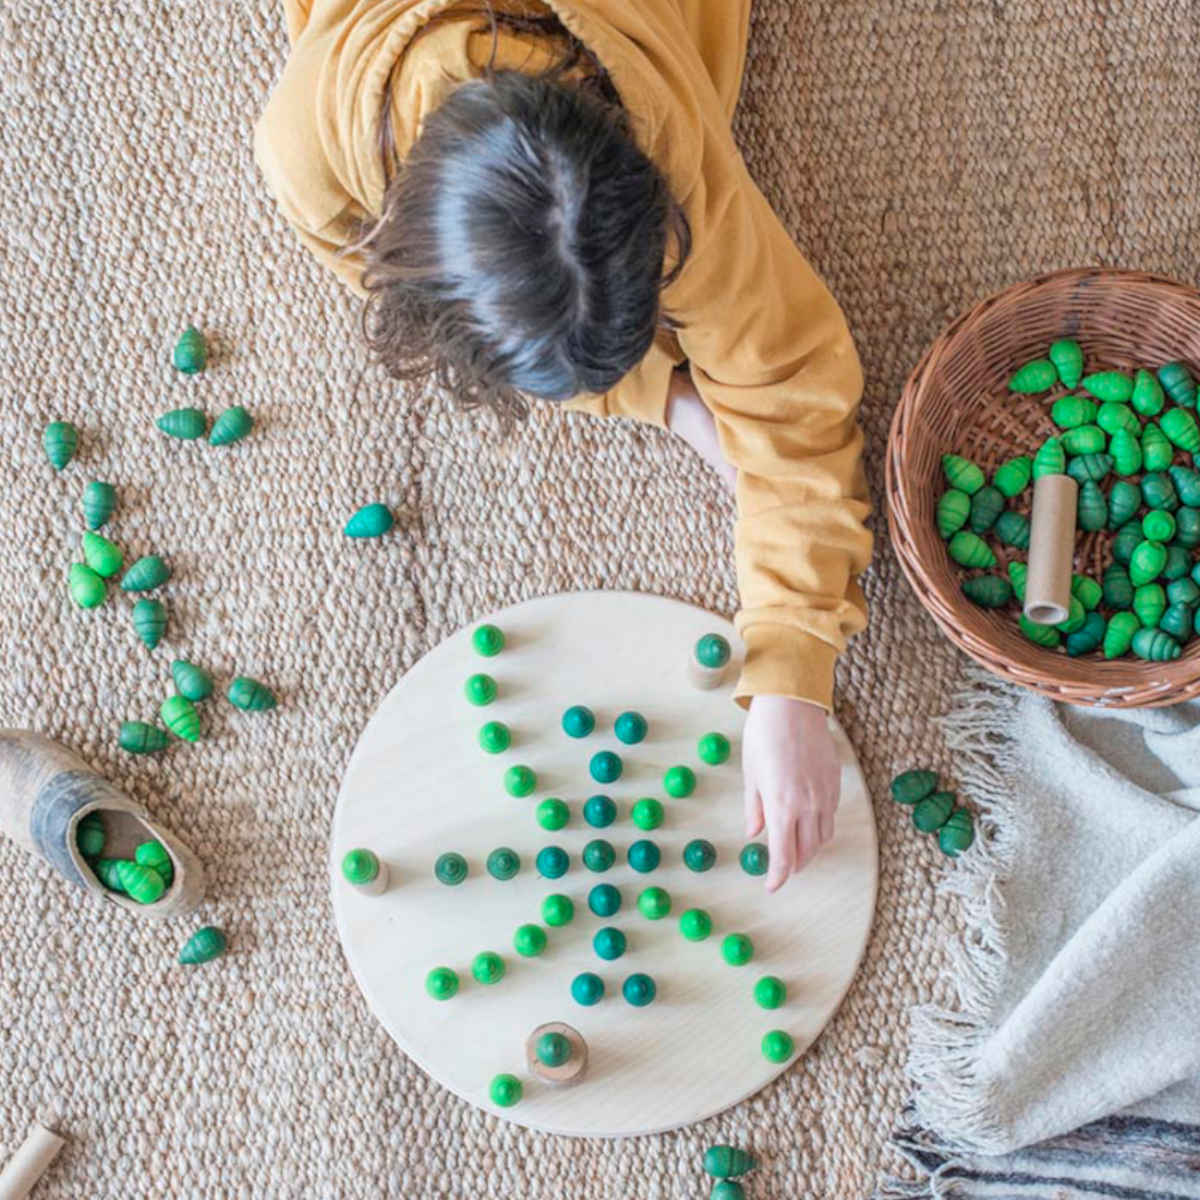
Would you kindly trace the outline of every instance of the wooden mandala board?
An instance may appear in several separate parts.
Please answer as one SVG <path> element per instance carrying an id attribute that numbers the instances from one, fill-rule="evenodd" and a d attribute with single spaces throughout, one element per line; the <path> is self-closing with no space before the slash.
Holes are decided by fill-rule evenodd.
<path id="1" fill-rule="evenodd" d="M 754 1094 L 788 1067 L 764 1060 L 759 1043 L 767 1030 L 785 1029 L 803 1054 L 836 1010 L 857 969 L 871 928 L 878 876 L 873 812 L 853 750 L 835 725 L 844 768 L 835 837 L 804 871 L 773 896 L 738 866 L 743 824 L 740 747 L 743 713 L 731 700 L 740 644 L 729 623 L 687 604 L 639 593 L 569 593 L 532 600 L 486 617 L 505 631 L 506 649 L 489 660 L 476 655 L 466 628 L 433 649 L 391 690 L 363 733 L 345 775 L 333 821 L 330 872 L 336 922 L 349 964 L 373 1012 L 405 1053 L 457 1095 L 530 1128 L 571 1136 L 626 1136 L 666 1131 L 706 1118 Z M 532 1078 L 525 1067 L 525 1038 L 539 1024 L 562 1020 L 583 1033 L 591 1055 L 586 1079 L 557 1090 Z M 727 682 L 716 691 L 699 690 L 686 677 L 691 648 L 707 632 L 722 632 L 736 649 Z M 520 958 L 512 948 L 513 931 L 524 922 L 540 923 L 541 900 L 554 891 L 572 897 L 575 921 L 548 931 L 548 947 L 540 958 Z M 389 866 L 391 885 L 381 897 L 364 896 L 341 880 L 339 860 L 354 847 L 372 848 Z M 660 829 L 644 834 L 629 820 L 631 802 L 646 795 L 661 798 L 668 813 Z M 456 888 L 437 883 L 431 870 L 437 855 L 452 849 L 467 857 L 471 874 Z M 590 946 L 594 931 L 608 923 L 626 932 L 629 950 L 617 961 L 601 961 Z M 697 738 L 712 729 L 727 734 L 735 748 L 727 764 L 707 767 L 696 755 Z M 495 1109 L 488 1099 L 489 1082 L 502 1071 L 522 1078 L 525 1098 L 513 1108 Z M 663 866 L 641 876 L 625 862 L 625 848 L 642 836 L 662 846 Z M 438 1003 L 425 995 L 425 976 L 436 965 L 452 966 L 462 981 L 456 998 Z M 678 913 L 695 905 L 711 912 L 715 932 L 705 942 L 688 942 L 678 931 Z M 600 876 L 582 867 L 580 851 L 594 837 L 605 837 L 617 848 L 617 865 Z M 620 984 L 634 971 L 651 974 L 659 989 L 655 1003 L 638 1009 L 623 1001 Z M 560 796 L 572 810 L 569 826 L 553 834 L 538 827 L 533 810 L 546 796 Z M 693 767 L 699 783 L 691 798 L 671 800 L 662 790 L 663 771 L 678 762 Z M 652 923 L 637 912 L 636 895 L 651 884 L 666 887 L 672 898 L 671 916 Z M 682 866 L 682 848 L 694 837 L 706 837 L 718 848 L 717 866 L 699 875 Z M 483 949 L 501 953 L 508 969 L 502 982 L 485 988 L 471 977 L 471 959 Z M 629 708 L 642 712 L 650 729 L 643 743 L 625 747 L 612 735 L 615 716 Z M 601 791 L 617 801 L 618 820 L 605 829 L 591 829 L 582 819 L 583 801 Z M 753 983 L 765 973 L 782 977 L 789 991 L 784 1007 L 767 1012 L 752 1000 Z M 572 868 L 558 880 L 540 879 L 534 867 L 536 852 L 551 843 L 569 851 Z M 618 752 L 625 765 L 619 782 L 601 787 L 588 774 L 589 757 L 603 748 Z M 527 799 L 509 798 L 501 783 L 505 768 L 520 762 L 537 771 L 538 789 Z M 488 719 L 509 724 L 514 739 L 508 752 L 490 756 L 478 748 L 477 730 Z M 604 921 L 589 912 L 586 893 L 601 881 L 621 889 L 622 910 Z M 485 856 L 500 845 L 519 851 L 523 869 L 503 883 L 485 873 Z M 569 982 L 585 969 L 603 977 L 606 996 L 591 1008 L 574 1003 Z M 720 938 L 733 930 L 750 935 L 755 961 L 738 969 L 723 962 Z M 466 703 L 463 682 L 478 670 L 496 678 L 499 697 L 484 709 Z M 596 713 L 596 731 L 579 741 L 563 734 L 560 714 L 575 703 Z"/>

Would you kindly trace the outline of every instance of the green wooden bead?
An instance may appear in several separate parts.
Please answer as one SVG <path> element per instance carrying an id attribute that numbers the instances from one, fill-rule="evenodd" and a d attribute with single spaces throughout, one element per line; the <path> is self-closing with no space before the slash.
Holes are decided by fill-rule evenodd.
<path id="1" fill-rule="evenodd" d="M 996 565 L 996 557 L 988 546 L 978 535 L 965 530 L 961 530 L 950 539 L 948 546 L 948 552 L 951 558 L 960 565 L 969 568 L 990 568 Z"/>
<path id="2" fill-rule="evenodd" d="M 1086 619 L 1086 611 L 1079 598 L 1073 595 L 1069 599 L 1069 614 L 1067 619 L 1054 627 L 1061 633 L 1067 635 L 1073 634 L 1082 628 Z"/>
<path id="3" fill-rule="evenodd" d="M 1127 569 L 1119 563 L 1115 562 L 1106 567 L 1103 577 L 1103 592 L 1105 605 L 1115 610 L 1123 610 L 1131 608 L 1133 597 L 1133 586 Z"/>
<path id="4" fill-rule="evenodd" d="M 490 951 L 484 951 L 477 954 L 473 960 L 471 969 L 473 978 L 482 986 L 492 986 L 501 981 L 506 973 L 506 964 L 500 955 Z"/>
<path id="5" fill-rule="evenodd" d="M 1142 477 L 1141 486 L 1144 501 L 1149 508 L 1172 512 L 1179 507 L 1179 500 L 1173 482 L 1167 473 L 1159 472 L 1149 472 Z"/>
<path id="6" fill-rule="evenodd" d="M 612 824 L 616 816 L 616 805 L 607 795 L 599 794 L 591 797 L 586 801 L 583 811 L 584 819 L 587 824 L 596 828 L 603 828 Z"/>
<path id="7" fill-rule="evenodd" d="M 1118 430 L 1112 437 L 1109 444 L 1109 453 L 1113 460 L 1116 473 L 1121 476 L 1134 476 L 1142 469 L 1143 457 L 1141 442 L 1136 434 L 1123 430 Z"/>
<path id="8" fill-rule="evenodd" d="M 503 1073 L 495 1076 L 489 1086 L 489 1098 L 494 1105 L 504 1108 L 512 1107 L 521 1101 L 523 1093 L 523 1085 L 517 1077 L 511 1074 Z"/>
<path id="9" fill-rule="evenodd" d="M 756 982 L 753 994 L 756 1004 L 765 1009 L 773 1010 L 782 1006 L 786 1000 L 786 984 L 777 977 L 768 975 L 761 978 Z"/>
<path id="10" fill-rule="evenodd" d="M 1106 659 L 1114 659 L 1124 656 L 1130 649 L 1134 635 L 1140 627 L 1140 621 L 1133 612 L 1118 612 L 1109 619 L 1103 642 L 1103 654 Z"/>
<path id="11" fill-rule="evenodd" d="M 1052 344 L 1047 355 L 1054 366 L 1060 382 L 1070 390 L 1077 387 L 1082 377 L 1084 358 L 1082 350 L 1078 343 L 1071 339 L 1062 339 Z"/>
<path id="12" fill-rule="evenodd" d="M 1059 439 L 1054 436 L 1046 439 L 1036 453 L 1032 463 L 1032 476 L 1035 480 L 1044 476 L 1064 473 L 1066 466 L 1066 459 L 1065 452 Z"/>
<path id="13" fill-rule="evenodd" d="M 79 432 L 71 422 L 55 421 L 47 425 L 43 432 L 42 443 L 45 454 L 56 470 L 62 470 L 75 455 L 79 441 Z"/>
<path id="14" fill-rule="evenodd" d="M 1109 545 L 1114 560 L 1118 563 L 1128 565 L 1136 548 L 1143 540 L 1140 523 L 1134 520 L 1119 529 Z"/>
<path id="15" fill-rule="evenodd" d="M 717 854 L 714 846 L 708 840 L 699 838 L 688 841 L 683 852 L 683 860 L 686 867 L 693 872 L 701 873 L 709 870 L 715 865 Z"/>
<path id="16" fill-rule="evenodd" d="M 616 782 L 622 774 L 623 766 L 621 758 L 616 754 L 610 751 L 602 751 L 592 756 L 589 765 L 589 772 L 594 781 L 605 784 Z"/>
<path id="17" fill-rule="evenodd" d="M 532 794 L 536 789 L 536 773 L 526 765 L 517 764 L 507 769 L 503 778 L 503 785 L 507 794 L 515 798 L 523 798 Z"/>
<path id="18" fill-rule="evenodd" d="M 1188 408 L 1196 407 L 1197 385 L 1187 366 L 1179 362 L 1164 364 L 1157 372 L 1159 382 L 1175 404 Z"/>
<path id="19" fill-rule="evenodd" d="M 767 846 L 761 843 L 756 842 L 745 845 L 739 855 L 739 862 L 742 869 L 746 874 L 753 876 L 760 876 L 766 874 L 769 866 L 769 854 Z"/>
<path id="20" fill-rule="evenodd" d="M 542 919 L 547 926 L 554 927 L 560 927 L 570 923 L 574 918 L 575 911 L 573 902 L 568 896 L 557 893 L 553 893 L 546 896 L 543 900 L 541 908 Z"/>
<path id="21" fill-rule="evenodd" d="M 564 732 L 570 737 L 578 739 L 586 737 L 593 732 L 595 725 L 595 717 L 590 709 L 582 705 L 574 705 L 565 710 L 561 719 L 561 725 Z"/>
<path id="22" fill-rule="evenodd" d="M 795 1052 L 794 1042 L 791 1036 L 782 1030 L 773 1030 L 764 1035 L 761 1044 L 762 1053 L 767 1060 L 777 1064 L 786 1062 Z"/>
<path id="23" fill-rule="evenodd" d="M 1162 572 L 1162 577 L 1170 582 L 1186 577 L 1191 569 L 1193 560 L 1189 550 L 1180 544 L 1173 543 L 1167 547 L 1167 560 Z"/>
<path id="24" fill-rule="evenodd" d="M 177 960 L 184 965 L 201 965 L 223 955 L 227 949 L 227 937 L 221 930 L 212 926 L 206 926 L 195 932 L 183 946 Z"/>
<path id="25" fill-rule="evenodd" d="M 1146 471 L 1162 471 L 1171 465 L 1174 455 L 1174 449 L 1160 427 L 1152 421 L 1143 428 L 1142 439 L 1143 465 Z"/>
<path id="26" fill-rule="evenodd" d="M 994 485 L 1008 498 L 1014 498 L 1026 489 L 1032 478 L 1032 460 L 1029 456 L 1021 455 L 1007 461 L 996 470 L 993 480 Z"/>
<path id="27" fill-rule="evenodd" d="M 753 959 L 754 949 L 751 939 L 743 933 L 730 933 L 722 940 L 721 947 L 722 956 L 727 964 L 740 967 L 746 965 Z"/>
<path id="28" fill-rule="evenodd" d="M 376 502 L 362 507 L 353 514 L 344 528 L 344 535 L 354 539 L 366 539 L 379 537 L 390 531 L 394 525 L 394 518 L 390 510 L 386 505 Z"/>
<path id="29" fill-rule="evenodd" d="M 166 563 L 158 556 L 144 556 L 129 567 L 122 578 L 120 587 L 127 592 L 140 592 L 152 590 L 164 583 L 170 578 L 170 570 Z"/>
<path id="30" fill-rule="evenodd" d="M 899 774 L 891 780 L 890 789 L 892 797 L 897 803 L 910 807 L 930 795 L 937 789 L 938 777 L 934 771 L 923 769 L 912 769 Z"/>
<path id="31" fill-rule="evenodd" d="M 246 408 L 239 404 L 228 408 L 221 412 L 211 428 L 209 439 L 210 446 L 220 447 L 234 444 L 247 436 L 253 428 L 253 418 Z"/>
<path id="32" fill-rule="evenodd" d="M 635 1007 L 644 1007 L 652 1003 L 656 996 L 656 985 L 652 977 L 643 973 L 634 973 L 627 977 L 622 986 L 622 994 L 627 1003 Z"/>
<path id="33" fill-rule="evenodd" d="M 985 478 L 981 469 L 969 460 L 955 454 L 947 454 L 942 457 L 943 472 L 949 486 L 971 496 L 985 485 Z"/>
<path id="34" fill-rule="evenodd" d="M 631 818 L 636 827 L 644 831 L 651 831 L 661 826 L 665 815 L 663 805 L 657 799 L 650 797 L 644 797 L 635 802 L 631 810 Z"/>
<path id="35" fill-rule="evenodd" d="M 109 483 L 97 481 L 87 483 L 83 493 L 82 506 L 85 523 L 90 530 L 97 530 L 105 525 L 115 510 L 117 499 L 115 488 Z"/>
<path id="36" fill-rule="evenodd" d="M 671 766 L 665 773 L 663 780 L 663 787 L 667 794 L 673 798 L 686 798 L 694 792 L 696 784 L 696 775 L 689 767 L 682 765 Z"/>
<path id="37" fill-rule="evenodd" d="M 475 706 L 486 706 L 495 700 L 497 693 L 497 686 L 494 679 L 489 675 L 478 673 L 469 677 L 464 686 L 464 691 L 468 702 Z"/>
<path id="38" fill-rule="evenodd" d="M 459 987 L 459 979 L 457 973 L 451 969 L 443 966 L 434 968 L 427 974 L 425 982 L 425 989 L 430 998 L 439 1001 L 445 1001 L 452 998 L 457 994 Z"/>
<path id="39" fill-rule="evenodd" d="M 539 925 L 528 923 L 518 927 L 514 934 L 513 944 L 517 953 L 523 957 L 538 957 L 544 952 L 547 942 L 547 936 L 545 932 Z"/>
<path id="40" fill-rule="evenodd" d="M 1090 480 L 1085 480 L 1080 487 L 1078 495 L 1077 520 L 1078 526 L 1085 531 L 1097 531 L 1105 528 L 1108 520 L 1108 510 L 1105 496 L 1097 484 Z"/>
<path id="41" fill-rule="evenodd" d="M 590 1007 L 599 1002 L 603 997 L 605 991 L 603 980 L 597 975 L 591 972 L 582 972 L 573 979 L 570 987 L 572 998 L 581 1006 Z"/>
<path id="42" fill-rule="evenodd" d="M 536 869 L 541 876 L 548 879 L 556 879 L 562 877 L 570 869 L 570 855 L 560 846 L 545 846 L 539 851 L 535 861 Z"/>
<path id="43" fill-rule="evenodd" d="M 955 807 L 955 794 L 951 792 L 938 792 L 916 803 L 912 811 L 912 821 L 915 828 L 922 833 L 933 833 L 944 824 Z"/>
<path id="44" fill-rule="evenodd" d="M 703 1161 L 703 1169 L 711 1176 L 718 1178 L 728 1178 L 743 1175 L 755 1167 L 756 1161 L 752 1155 L 743 1150 L 724 1145 L 717 1145 L 706 1150 Z"/>
<path id="45" fill-rule="evenodd" d="M 464 882 L 470 872 L 466 859 L 460 854 L 452 851 L 442 853 L 436 860 L 434 866 L 434 875 L 436 880 L 446 886 L 457 886 Z"/>
<path id="46" fill-rule="evenodd" d="M 145 645 L 153 650 L 163 638 L 167 624 L 167 614 L 165 606 L 158 600 L 143 598 L 138 601 L 132 611 L 131 617 L 134 630 Z"/>
<path id="47" fill-rule="evenodd" d="M 1176 532 L 1176 520 L 1168 511 L 1152 510 L 1143 517 L 1142 528 L 1144 536 L 1148 541 L 1166 543 L 1172 540 Z"/>
<path id="48" fill-rule="evenodd" d="M 1107 624 L 1105 618 L 1098 612 L 1093 611 L 1088 613 L 1082 626 L 1067 636 L 1065 644 L 1068 656 L 1075 657 L 1097 650 L 1102 644 Z"/>
<path id="49" fill-rule="evenodd" d="M 542 1035 L 535 1044 L 534 1049 L 535 1056 L 545 1067 L 554 1068 L 561 1066 L 570 1061 L 573 1051 L 569 1039 L 564 1035 L 558 1032 L 551 1031 Z"/>
<path id="50" fill-rule="evenodd" d="M 1180 465 L 1175 465 L 1168 468 L 1168 473 L 1176 489 L 1177 494 L 1182 504 L 1191 507 L 1200 507 L 1200 472 Z"/>
<path id="51" fill-rule="evenodd" d="M 1073 574 L 1071 584 L 1071 594 L 1079 599 L 1087 611 L 1091 611 L 1097 608 L 1103 597 L 1103 589 L 1101 584 L 1087 576 Z"/>
<path id="52" fill-rule="evenodd" d="M 728 738 L 716 731 L 703 735 L 699 740 L 697 746 L 698 757 L 707 765 L 716 766 L 723 764 L 729 759 L 731 752 L 731 745 Z"/>
<path id="53" fill-rule="evenodd" d="M 119 744 L 125 751 L 135 754 L 151 754 L 165 749 L 168 744 L 168 737 L 165 731 L 147 723 L 138 721 L 126 721 L 121 724 L 119 732 Z"/>
<path id="54" fill-rule="evenodd" d="M 1156 628 L 1167 606 L 1164 587 L 1156 583 L 1150 583 L 1135 587 L 1132 610 L 1144 627 Z"/>
<path id="55" fill-rule="evenodd" d="M 485 863 L 487 872 L 494 878 L 501 881 L 506 881 L 511 879 L 519 873 L 521 865 L 520 856 L 512 849 L 508 847 L 498 847 L 490 852 Z"/>
<path id="56" fill-rule="evenodd" d="M 1158 420 L 1162 431 L 1171 443 L 1188 453 L 1195 453 L 1200 450 L 1200 430 L 1192 413 L 1182 408 L 1173 408 L 1164 413 Z"/>
<path id="57" fill-rule="evenodd" d="M 211 697 L 214 685 L 211 676 L 204 670 L 185 660 L 177 659 L 171 663 L 172 675 L 177 691 L 186 698 L 194 702 L 199 702 Z"/>
<path id="58" fill-rule="evenodd" d="M 1058 371 L 1049 359 L 1037 359 L 1026 363 L 1010 377 L 1008 384 L 1009 390 L 1021 394 L 1032 394 L 1050 390 L 1058 381 Z"/>
<path id="59" fill-rule="evenodd" d="M 650 887 L 643 890 L 638 896 L 637 905 L 642 916 L 649 920 L 659 920 L 669 915 L 671 907 L 671 899 L 669 893 L 661 887 Z"/>
<path id="60" fill-rule="evenodd" d="M 708 669 L 719 669 L 723 667 L 729 662 L 731 655 L 731 648 L 728 641 L 722 635 L 709 633 L 705 635 L 698 640 L 694 649 L 694 656 L 699 665 Z"/>
<path id="61" fill-rule="evenodd" d="M 639 839 L 630 845 L 627 851 L 627 860 L 630 867 L 640 873 L 647 873 L 657 869 L 661 861 L 661 852 L 657 844 L 647 839 Z"/>
<path id="62" fill-rule="evenodd" d="M 194 440 L 204 436 L 207 426 L 207 418 L 201 410 L 193 407 L 183 407 L 166 412 L 157 419 L 156 424 L 159 430 L 171 437 L 181 440 Z"/>
<path id="63" fill-rule="evenodd" d="M 645 717 L 636 711 L 628 711 L 620 714 L 614 723 L 614 734 L 620 742 L 627 745 L 638 744 L 642 742 L 646 736 L 648 727 Z"/>
<path id="64" fill-rule="evenodd" d="M 369 849 L 355 848 L 347 852 L 343 857 L 340 865 L 343 878 L 349 883 L 359 886 L 370 884 L 379 877 L 381 866 L 378 856 Z"/>
<path id="65" fill-rule="evenodd" d="M 1167 599 L 1170 605 L 1183 604 L 1190 607 L 1200 604 L 1200 586 L 1192 579 L 1188 577 L 1182 577 L 1171 582 L 1166 588 Z"/>
<path id="66" fill-rule="evenodd" d="M 1119 371 L 1104 371 L 1084 377 L 1081 382 L 1082 387 L 1092 395 L 1101 401 L 1124 402 L 1131 400 L 1134 389 L 1134 380 L 1129 376 Z"/>
<path id="67" fill-rule="evenodd" d="M 1112 456 L 1106 453 L 1091 453 L 1072 458 L 1067 468 L 1067 474 L 1080 483 L 1090 480 L 1100 482 L 1112 471 L 1114 464 Z"/>
<path id="68" fill-rule="evenodd" d="M 123 556 L 121 550 L 110 540 L 97 533 L 89 531 L 82 534 L 81 547 L 85 563 L 101 577 L 107 579 L 117 573 L 123 564 Z"/>
<path id="69" fill-rule="evenodd" d="M 172 695 L 163 702 L 160 708 L 160 715 L 163 722 L 174 735 L 184 741 L 195 742 L 199 740 L 201 727 L 199 715 L 192 702 L 180 695 Z"/>
<path id="70" fill-rule="evenodd" d="M 91 865 L 93 872 L 103 885 L 111 891 L 123 893 L 124 889 L 119 870 L 121 863 L 128 860 L 114 858 L 98 858 Z"/>
<path id="71" fill-rule="evenodd" d="M 188 326 L 180 335 L 173 349 L 172 360 L 174 367 L 182 373 L 190 375 L 203 371 L 207 362 L 207 346 L 203 334 L 193 326 Z"/>
<path id="72" fill-rule="evenodd" d="M 1093 423 L 1098 416 L 1098 406 L 1094 401 L 1082 396 L 1071 395 L 1062 397 L 1053 404 L 1050 411 L 1051 420 L 1062 429 L 1067 430 Z"/>
<path id="73" fill-rule="evenodd" d="M 598 956 L 607 961 L 612 961 L 620 957 L 625 953 L 627 946 L 627 940 L 624 933 L 614 927 L 606 926 L 598 930 L 593 938 L 593 949 Z"/>
<path id="74" fill-rule="evenodd" d="M 1022 614 L 1018 619 L 1018 623 L 1021 633 L 1030 641 L 1044 648 L 1053 648 L 1059 646 L 1061 639 L 1061 634 L 1054 627 L 1036 624 Z"/>
<path id="75" fill-rule="evenodd" d="M 1141 492 L 1139 486 L 1124 480 L 1114 482 L 1108 494 L 1109 520 L 1109 528 L 1114 531 L 1129 523 L 1139 510 L 1142 504 Z"/>
<path id="76" fill-rule="evenodd" d="M 964 594 L 975 604 L 987 608 L 999 608 L 1007 604 L 1012 599 L 1013 591 L 1011 583 L 1003 577 L 991 574 L 986 574 L 964 580 L 961 586 Z"/>
<path id="77" fill-rule="evenodd" d="M 1158 542 L 1143 540 L 1135 549 L 1129 564 L 1130 577 L 1135 589 L 1152 582 L 1159 577 L 1167 561 L 1167 552 L 1165 546 Z"/>
<path id="78" fill-rule="evenodd" d="M 701 941 L 707 939 L 712 933 L 712 921 L 710 915 L 704 910 L 696 908 L 691 908 L 682 913 L 680 919 L 680 930 L 685 939 L 691 941 Z"/>
<path id="79" fill-rule="evenodd" d="M 1192 631 L 1193 619 L 1192 607 L 1185 603 L 1175 603 L 1169 605 L 1159 622 L 1159 628 L 1180 642 L 1184 642 L 1189 638 Z"/>
<path id="80" fill-rule="evenodd" d="M 153 869 L 132 861 L 119 860 L 117 870 L 123 892 L 136 902 L 143 905 L 153 904 L 159 900 L 167 889 L 161 875 Z"/>
<path id="81" fill-rule="evenodd" d="M 93 570 L 83 563 L 75 563 L 70 566 L 68 574 L 68 590 L 73 601 L 80 609 L 90 609 L 99 606 L 105 600 L 106 590 L 104 580 Z"/>
<path id="82" fill-rule="evenodd" d="M 511 733 L 506 725 L 498 721 L 491 721 L 484 724 L 478 732 L 478 742 L 480 746 L 486 753 L 493 754 L 504 753 L 511 745 Z"/>
<path id="83" fill-rule="evenodd" d="M 540 827 L 548 831 L 556 831 L 566 826 L 569 821 L 569 806 L 559 798 L 552 797 L 544 800 L 538 805 L 536 812 L 536 820 Z"/>
<path id="84" fill-rule="evenodd" d="M 267 711 L 276 707 L 277 701 L 272 691 L 259 681 L 243 676 L 236 676 L 227 688 L 227 699 L 238 709 L 251 712 Z"/>
<path id="85" fill-rule="evenodd" d="M 1137 437 L 1141 430 L 1141 423 L 1135 412 L 1124 404 L 1109 402 L 1100 406 L 1095 417 L 1095 423 L 1108 434 L 1114 435 L 1119 431 L 1124 431 Z"/>
<path id="86" fill-rule="evenodd" d="M 472 643 L 476 653 L 484 657 L 493 657 L 497 655 L 505 648 L 505 638 L 503 632 L 496 626 L 492 624 L 484 624 L 474 630 L 472 636 Z"/>
<path id="87" fill-rule="evenodd" d="M 1008 567 L 1008 573 L 1015 594 L 1020 602 L 1024 603 L 1026 581 L 1028 572 L 1027 564 L 1019 561 L 1011 561 Z"/>
<path id="88" fill-rule="evenodd" d="M 970 812 L 962 808 L 956 808 L 951 814 L 944 825 L 938 831 L 939 846 L 943 853 L 950 857 L 956 857 L 967 850 L 974 841 L 974 823 Z"/>
<path id="89" fill-rule="evenodd" d="M 1029 546 L 1030 534 L 1030 520 L 1022 514 L 1014 511 L 1006 511 L 999 516 L 993 529 L 994 534 L 1002 543 L 1021 550 L 1027 550 Z"/>
<path id="90" fill-rule="evenodd" d="M 619 889 L 610 884 L 599 884 L 589 890 L 588 897 L 588 908 L 594 915 L 606 918 L 614 915 L 620 910 L 622 899 Z"/>
<path id="91" fill-rule="evenodd" d="M 1131 645 L 1134 655 L 1149 661 L 1171 661 L 1179 658 L 1182 652 L 1181 646 L 1173 637 L 1159 629 L 1141 628 L 1134 634 Z"/>
<path id="92" fill-rule="evenodd" d="M 601 873 L 607 871 L 613 866 L 615 859 L 615 850 L 611 843 L 604 839 L 593 839 L 584 846 L 582 853 L 582 859 L 584 867 L 592 872 Z"/>
<path id="93" fill-rule="evenodd" d="M 162 879 L 165 886 L 169 888 L 173 880 L 174 874 L 174 863 L 165 847 L 158 840 L 150 840 L 140 844 L 135 848 L 134 861 L 139 864 L 150 868 L 156 871 Z"/>
<path id="94" fill-rule="evenodd" d="M 1061 435 L 1060 441 L 1065 451 L 1070 454 L 1077 455 L 1095 454 L 1104 450 L 1107 444 L 1108 438 L 1099 426 L 1092 424 L 1086 424 L 1068 430 Z"/>
<path id="95" fill-rule="evenodd" d="M 76 845 L 81 855 L 86 858 L 96 858 L 102 854 L 106 839 L 106 835 L 103 819 L 98 811 L 91 811 L 81 818 L 76 827 Z"/>
<path id="96" fill-rule="evenodd" d="M 745 1190 L 739 1182 L 731 1179 L 717 1181 L 709 1195 L 709 1200 L 746 1200 Z"/>
<path id="97" fill-rule="evenodd" d="M 1163 408 L 1165 401 L 1163 389 L 1158 379 L 1146 369 L 1139 369 L 1135 376 L 1134 390 L 1131 396 L 1131 404 L 1138 413 L 1145 417 L 1155 417 Z"/>
<path id="98" fill-rule="evenodd" d="M 972 531 L 978 534 L 985 533 L 990 530 L 999 516 L 1004 510 L 1004 498 L 1002 492 L 990 485 L 985 485 L 971 497 L 970 506 L 969 524 Z"/>

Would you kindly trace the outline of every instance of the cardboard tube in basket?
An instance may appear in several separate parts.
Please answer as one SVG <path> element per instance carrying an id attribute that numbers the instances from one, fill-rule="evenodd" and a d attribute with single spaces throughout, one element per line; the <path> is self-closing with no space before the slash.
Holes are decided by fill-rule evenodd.
<path id="1" fill-rule="evenodd" d="M 27 1137 L 0 1173 L 0 1200 L 24 1200 L 65 1144 L 65 1140 L 43 1124 L 44 1118 L 39 1117 L 39 1121 L 33 1125 Z"/>
<path id="2" fill-rule="evenodd" d="M 1074 479 L 1065 475 L 1046 475 L 1036 480 L 1034 486 L 1028 566 L 1023 612 L 1028 621 L 1041 625 L 1058 625 L 1069 618 L 1078 495 L 1078 485 Z"/>

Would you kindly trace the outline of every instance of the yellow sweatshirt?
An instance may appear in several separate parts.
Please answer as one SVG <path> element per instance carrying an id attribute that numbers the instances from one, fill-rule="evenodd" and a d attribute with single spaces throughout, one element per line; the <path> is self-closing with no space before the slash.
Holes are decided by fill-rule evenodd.
<path id="1" fill-rule="evenodd" d="M 735 551 L 742 606 L 736 621 L 747 651 L 736 697 L 778 693 L 831 707 L 834 658 L 867 619 L 856 577 L 870 561 L 871 538 L 863 523 L 868 509 L 857 416 L 862 372 L 843 315 L 750 178 L 732 137 L 730 120 L 742 77 L 750 0 L 549 0 L 548 8 L 600 58 L 628 111 L 640 146 L 663 172 L 692 224 L 693 251 L 678 279 L 664 292 L 663 306 L 682 324 L 676 334 L 661 332 L 643 361 L 606 395 L 578 397 L 569 406 L 664 425 L 670 371 L 686 359 L 697 390 L 714 416 L 724 454 L 738 470 Z M 423 119 L 462 81 L 480 75 L 493 46 L 480 18 L 464 16 L 437 26 L 407 47 L 432 14 L 461 5 L 461 0 L 283 0 L 293 51 L 255 132 L 255 152 L 268 186 L 304 244 L 360 293 L 362 261 L 340 253 L 381 205 L 386 180 L 377 149 L 378 119 L 391 76 L 393 129 L 401 157 L 416 139 Z M 549 50 L 530 37 L 501 33 L 496 66 L 533 72 L 550 64 Z"/>

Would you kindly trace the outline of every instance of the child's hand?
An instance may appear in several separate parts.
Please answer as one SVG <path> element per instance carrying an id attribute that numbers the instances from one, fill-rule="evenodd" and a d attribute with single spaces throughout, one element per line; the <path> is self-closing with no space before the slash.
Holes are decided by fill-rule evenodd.
<path id="1" fill-rule="evenodd" d="M 783 696 L 763 695 L 753 697 L 743 732 L 743 765 L 747 838 L 754 838 L 766 827 L 770 862 L 765 888 L 774 892 L 833 835 L 835 812 L 839 798 L 841 769 L 825 711 L 819 705 Z"/>

